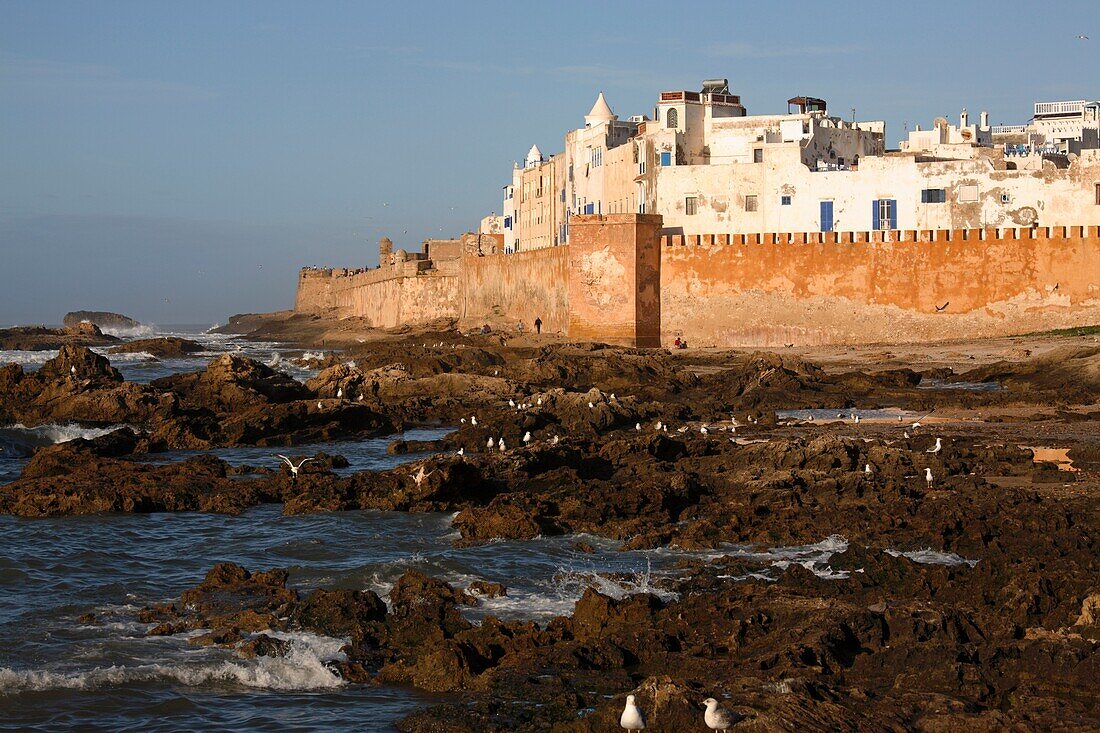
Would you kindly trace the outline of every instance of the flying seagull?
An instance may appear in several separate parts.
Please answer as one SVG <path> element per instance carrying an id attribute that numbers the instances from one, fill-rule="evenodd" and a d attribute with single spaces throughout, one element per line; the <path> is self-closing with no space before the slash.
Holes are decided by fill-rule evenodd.
<path id="1" fill-rule="evenodd" d="M 413 478 L 416 485 L 419 488 L 425 479 L 432 475 L 436 471 L 425 472 L 424 466 L 421 464 L 419 471 Z"/>
<path id="2" fill-rule="evenodd" d="M 1079 40 L 1089 40 L 1089 37 L 1085 35 L 1078 35 L 1077 38 Z"/>
<path id="3" fill-rule="evenodd" d="M 293 478 L 297 477 L 302 466 L 306 463 L 317 460 L 313 458 L 304 458 L 296 465 L 290 460 L 292 459 L 280 454 L 276 456 L 276 457 L 282 460 L 290 469 Z"/>
<path id="4" fill-rule="evenodd" d="M 625 705 L 620 718 L 620 726 L 627 731 L 637 731 L 644 730 L 646 726 L 645 718 L 642 712 L 635 703 L 635 696 L 632 694 L 627 696 Z"/>
<path id="5" fill-rule="evenodd" d="M 943 312 L 950 305 L 949 301 L 946 301 L 943 306 L 935 306 L 935 310 L 938 312 Z"/>

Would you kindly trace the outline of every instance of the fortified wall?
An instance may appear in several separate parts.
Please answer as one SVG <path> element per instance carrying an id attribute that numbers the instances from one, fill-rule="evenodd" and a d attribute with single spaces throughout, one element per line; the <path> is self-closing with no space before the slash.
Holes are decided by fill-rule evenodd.
<path id="1" fill-rule="evenodd" d="M 630 214 L 574 216 L 570 221 L 570 244 L 506 255 L 493 235 L 468 235 L 455 243 L 426 243 L 425 252 L 411 256 L 388 252 L 388 264 L 373 270 L 301 270 L 295 310 L 361 317 L 379 327 L 424 323 L 437 318 L 454 318 L 467 327 L 487 322 L 499 326 L 542 319 L 544 329 L 576 339 L 645 346 L 669 346 L 679 336 L 693 346 L 774 346 L 945 340 L 1009 335 L 1049 329 L 1100 324 L 1100 228 L 1092 226 L 774 234 L 661 236 L 661 216 Z"/>

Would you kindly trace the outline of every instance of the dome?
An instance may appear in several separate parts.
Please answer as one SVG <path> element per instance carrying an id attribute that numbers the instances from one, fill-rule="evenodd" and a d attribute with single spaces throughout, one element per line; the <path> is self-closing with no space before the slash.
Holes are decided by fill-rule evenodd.
<path id="1" fill-rule="evenodd" d="M 596 101 L 590 111 L 585 117 L 586 126 L 592 126 L 600 123 L 613 121 L 617 119 L 607 102 L 601 90 Z"/>
<path id="2" fill-rule="evenodd" d="M 543 156 L 537 144 L 533 144 L 527 155 L 526 161 L 528 165 L 537 164 L 542 162 Z"/>

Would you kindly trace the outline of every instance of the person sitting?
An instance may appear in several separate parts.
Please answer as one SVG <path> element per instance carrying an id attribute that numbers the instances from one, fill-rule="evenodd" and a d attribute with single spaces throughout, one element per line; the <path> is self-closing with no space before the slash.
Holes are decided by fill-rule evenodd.
<path id="1" fill-rule="evenodd" d="M 682 348 L 681 343 L 681 339 L 682 338 L 678 337 L 675 340 L 674 345 L 676 349 L 678 349 Z"/>

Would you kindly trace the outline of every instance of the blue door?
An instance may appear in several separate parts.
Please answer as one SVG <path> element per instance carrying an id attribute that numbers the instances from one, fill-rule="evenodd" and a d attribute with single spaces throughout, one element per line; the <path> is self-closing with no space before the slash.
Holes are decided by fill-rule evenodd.
<path id="1" fill-rule="evenodd" d="M 826 232 L 833 231 L 833 201 L 820 201 L 820 232 Z"/>

